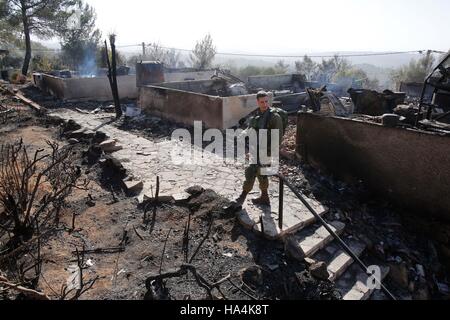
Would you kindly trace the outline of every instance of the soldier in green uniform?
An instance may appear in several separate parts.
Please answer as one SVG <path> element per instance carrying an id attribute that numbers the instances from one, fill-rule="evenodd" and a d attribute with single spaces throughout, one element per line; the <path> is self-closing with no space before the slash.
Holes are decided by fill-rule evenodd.
<path id="1" fill-rule="evenodd" d="M 267 147 L 266 145 L 267 154 L 270 158 L 271 143 L 270 130 L 275 129 L 279 130 L 279 144 L 280 146 L 283 134 L 283 120 L 276 110 L 270 107 L 269 102 L 269 95 L 265 92 L 262 91 L 257 93 L 257 102 L 259 109 L 257 115 L 250 120 L 249 128 L 254 128 L 257 132 L 261 129 L 268 129 Z M 242 193 L 236 201 L 237 206 L 242 206 L 249 192 L 252 191 L 256 178 L 258 179 L 261 192 L 261 197 L 252 200 L 253 203 L 259 205 L 270 205 L 270 201 L 268 193 L 269 181 L 267 175 L 262 175 L 260 170 L 264 167 L 259 160 L 259 148 L 262 148 L 258 137 L 257 153 L 258 157 L 257 164 L 250 164 L 245 171 L 245 180 Z"/>

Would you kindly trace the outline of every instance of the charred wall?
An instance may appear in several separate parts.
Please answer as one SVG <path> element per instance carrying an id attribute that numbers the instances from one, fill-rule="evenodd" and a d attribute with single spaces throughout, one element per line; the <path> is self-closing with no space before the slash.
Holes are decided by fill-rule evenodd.
<path id="1" fill-rule="evenodd" d="M 139 88 L 139 105 L 145 113 L 151 114 L 177 122 L 192 125 L 194 121 L 203 121 L 207 127 L 216 128 L 222 128 L 223 120 L 222 110 L 223 106 L 223 100 L 219 97 L 215 97 L 163 87 L 151 86 L 147 86 Z"/>
<path id="2" fill-rule="evenodd" d="M 63 100 L 75 100 L 80 101 L 84 100 L 103 101 L 108 101 L 112 100 L 112 95 L 108 77 L 80 78 L 61 78 L 45 74 L 43 74 L 39 81 L 35 81 L 36 85 L 43 91 Z M 117 76 L 119 95 L 120 98 L 137 98 L 136 75 L 130 75 L 128 76 Z"/>
<path id="3" fill-rule="evenodd" d="M 450 137 L 437 135 L 425 132 L 386 127 L 376 124 L 335 117 L 324 117 L 308 113 L 299 113 L 297 123 L 297 155 L 315 167 L 348 181 L 362 180 L 368 187 L 380 195 L 389 198 L 403 207 L 425 214 L 429 214 L 450 220 Z"/>

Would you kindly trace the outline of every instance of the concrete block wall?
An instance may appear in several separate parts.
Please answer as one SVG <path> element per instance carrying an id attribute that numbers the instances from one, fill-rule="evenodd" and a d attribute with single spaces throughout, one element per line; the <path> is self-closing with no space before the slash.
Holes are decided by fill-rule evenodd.
<path id="1" fill-rule="evenodd" d="M 155 115 L 177 122 L 192 126 L 194 121 L 201 121 L 209 128 L 216 128 L 222 130 L 238 125 L 240 119 L 246 116 L 257 108 L 256 99 L 256 94 L 251 95 L 227 97 L 220 97 L 185 91 L 172 88 L 157 86 L 144 86 L 139 89 L 139 97 L 138 104 L 144 113 Z"/>
<path id="2" fill-rule="evenodd" d="M 298 156 L 315 167 L 347 181 L 363 181 L 365 185 L 383 197 L 389 198 L 400 206 L 424 215 L 434 215 L 450 221 L 450 198 L 448 194 L 450 187 L 450 137 L 426 132 L 422 132 L 397 128 L 390 128 L 377 124 L 336 117 L 325 117 L 308 113 L 299 113 L 297 124 L 297 145 L 296 152 Z"/>
<path id="3" fill-rule="evenodd" d="M 85 100 L 106 101 L 113 100 L 109 81 L 107 77 L 83 78 L 61 78 L 49 75 L 43 74 L 40 80 L 36 81 L 36 85 L 42 90 L 62 100 L 76 100 L 81 101 Z M 128 98 L 133 99 L 137 98 L 138 92 L 136 85 L 136 75 L 129 75 L 127 76 L 118 76 L 117 78 L 119 94 L 120 98 Z"/>

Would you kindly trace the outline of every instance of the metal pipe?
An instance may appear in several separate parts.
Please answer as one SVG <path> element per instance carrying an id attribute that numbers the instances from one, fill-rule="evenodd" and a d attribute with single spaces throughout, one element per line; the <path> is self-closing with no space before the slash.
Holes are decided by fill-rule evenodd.
<path id="1" fill-rule="evenodd" d="M 347 253 L 351 256 L 353 260 L 357 262 L 360 266 L 367 274 L 371 276 L 366 265 L 360 259 L 347 245 L 329 226 L 325 221 L 311 206 L 304 198 L 289 182 L 285 177 L 280 174 L 277 174 L 278 178 L 286 184 L 291 190 L 308 209 L 315 217 L 326 229 Z M 380 286 L 384 293 L 389 296 L 392 300 L 396 300 L 395 296 L 382 284 L 381 280 L 375 279 L 375 280 Z"/>

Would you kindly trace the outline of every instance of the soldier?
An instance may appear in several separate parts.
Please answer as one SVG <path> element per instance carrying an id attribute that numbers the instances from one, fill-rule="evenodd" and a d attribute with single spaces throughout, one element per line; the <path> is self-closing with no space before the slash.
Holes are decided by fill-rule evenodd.
<path id="1" fill-rule="evenodd" d="M 257 164 L 250 164 L 245 173 L 245 180 L 242 193 L 236 201 L 236 206 L 242 206 L 249 192 L 252 191 L 256 178 L 258 179 L 261 192 L 261 197 L 252 200 L 253 203 L 257 205 L 270 205 L 270 201 L 268 193 L 269 181 L 267 175 L 261 175 L 261 168 L 265 167 L 259 162 L 259 148 L 263 147 L 267 147 L 267 154 L 270 158 L 271 143 L 270 138 L 270 130 L 276 129 L 279 130 L 279 144 L 280 146 L 283 134 L 283 120 L 277 110 L 269 107 L 269 97 L 267 93 L 263 91 L 257 93 L 257 102 L 259 109 L 257 115 L 250 120 L 249 129 L 251 128 L 256 130 L 258 136 L 257 155 Z M 259 137 L 258 131 L 261 129 L 267 129 L 268 133 L 267 146 L 260 146 Z"/>

